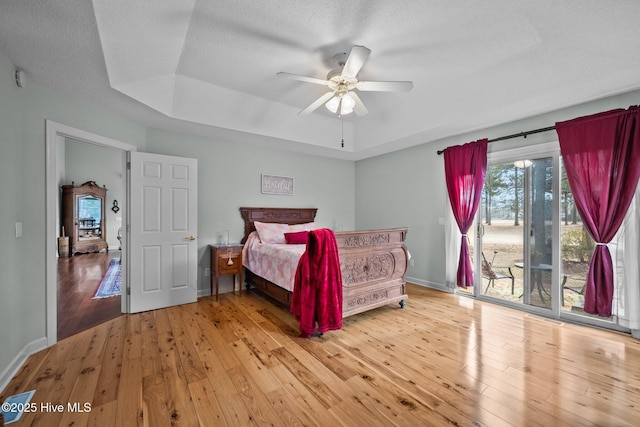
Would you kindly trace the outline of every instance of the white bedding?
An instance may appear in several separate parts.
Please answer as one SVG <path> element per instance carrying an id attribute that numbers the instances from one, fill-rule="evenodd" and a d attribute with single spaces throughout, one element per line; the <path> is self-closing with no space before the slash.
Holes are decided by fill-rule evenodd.
<path id="1" fill-rule="evenodd" d="M 248 237 L 243 248 L 243 265 L 254 273 L 268 280 L 289 291 L 293 291 L 296 270 L 299 260 L 306 248 L 306 244 L 266 244 L 261 242 L 257 234 L 254 230 Z"/>

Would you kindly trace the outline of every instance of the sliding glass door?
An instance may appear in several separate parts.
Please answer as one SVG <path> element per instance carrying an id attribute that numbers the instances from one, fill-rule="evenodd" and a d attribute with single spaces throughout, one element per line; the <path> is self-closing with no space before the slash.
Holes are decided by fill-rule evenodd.
<path id="1" fill-rule="evenodd" d="M 593 249 L 595 244 L 583 226 L 564 172 L 557 143 L 551 143 L 490 154 L 481 204 L 476 219 L 476 232 L 468 237 L 475 269 L 475 286 L 467 289 L 458 288 L 458 292 L 470 294 L 478 298 L 520 308 L 554 318 L 562 318 L 613 329 L 623 330 L 617 317 L 603 318 L 587 314 L 583 311 L 585 282 Z M 614 301 L 620 298 L 616 287 Z"/>
<path id="2" fill-rule="evenodd" d="M 550 157 L 533 159 L 518 157 L 507 162 L 494 163 L 488 166 L 482 204 L 479 214 L 479 265 L 482 287 L 476 291 L 482 296 L 498 299 L 512 304 L 533 306 L 549 310 L 553 309 L 554 245 L 553 223 L 554 177 L 554 160 Z"/>

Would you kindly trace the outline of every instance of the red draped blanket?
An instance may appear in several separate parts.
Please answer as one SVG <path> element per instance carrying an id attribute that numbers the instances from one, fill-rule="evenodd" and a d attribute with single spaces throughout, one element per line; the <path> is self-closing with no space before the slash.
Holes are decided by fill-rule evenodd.
<path id="1" fill-rule="evenodd" d="M 307 338 L 317 332 L 321 333 L 331 330 L 342 329 L 342 308 L 343 300 L 341 271 L 337 245 L 334 233 L 329 229 L 317 229 L 309 232 L 305 253 L 301 257 L 297 268 L 290 310 L 299 322 L 301 337 Z"/>

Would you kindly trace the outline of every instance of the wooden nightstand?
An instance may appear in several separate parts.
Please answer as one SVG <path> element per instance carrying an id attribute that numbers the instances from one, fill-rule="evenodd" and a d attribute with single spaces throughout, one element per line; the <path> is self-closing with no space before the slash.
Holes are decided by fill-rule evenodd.
<path id="1" fill-rule="evenodd" d="M 226 275 L 234 275 L 234 287 L 233 292 L 235 292 L 235 275 L 239 275 L 239 280 L 240 288 L 239 293 L 241 296 L 242 290 L 242 277 L 243 273 L 242 256 L 243 244 L 231 244 L 227 245 L 219 244 L 214 245 L 209 245 L 211 254 L 210 263 L 210 280 L 211 294 L 213 294 L 214 278 L 215 276 L 215 290 L 216 300 L 218 299 L 219 289 L 219 277 Z"/>

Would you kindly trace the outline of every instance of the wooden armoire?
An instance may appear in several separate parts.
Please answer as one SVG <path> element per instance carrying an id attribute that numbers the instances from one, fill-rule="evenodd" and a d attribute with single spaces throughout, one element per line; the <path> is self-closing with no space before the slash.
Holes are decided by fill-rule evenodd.
<path id="1" fill-rule="evenodd" d="M 70 254 L 96 252 L 108 249 L 106 238 L 106 217 L 105 213 L 106 187 L 100 187 L 93 181 L 88 181 L 77 187 L 74 183 L 62 186 L 62 223 L 65 233 L 69 238 Z"/>

